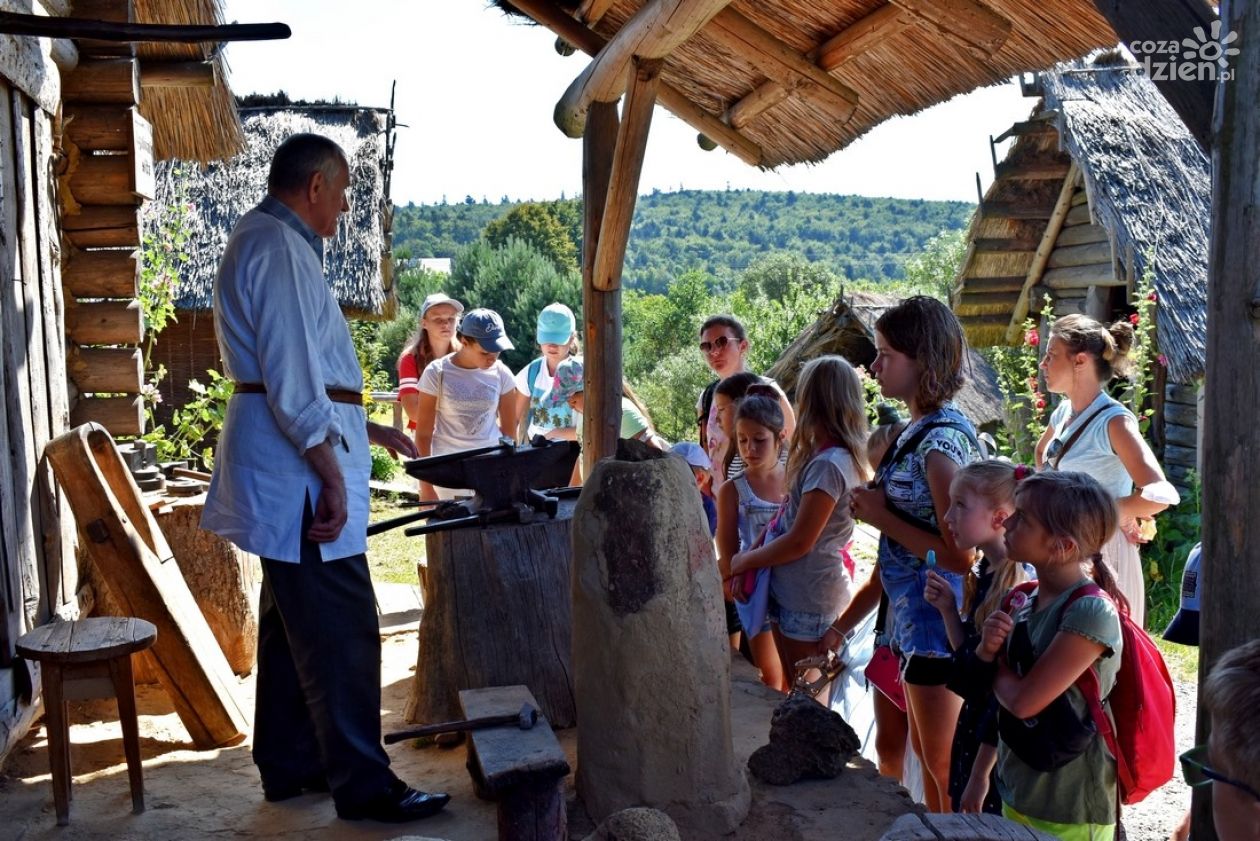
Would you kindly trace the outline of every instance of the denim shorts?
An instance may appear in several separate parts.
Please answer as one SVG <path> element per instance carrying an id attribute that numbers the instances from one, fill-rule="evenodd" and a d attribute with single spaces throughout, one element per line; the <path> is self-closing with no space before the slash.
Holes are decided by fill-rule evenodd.
<path id="1" fill-rule="evenodd" d="M 814 642 L 820 640 L 835 619 L 836 614 L 822 614 L 787 610 L 781 607 L 773 597 L 769 601 L 767 613 L 768 621 L 777 626 L 781 635 L 789 639 L 805 642 Z"/>

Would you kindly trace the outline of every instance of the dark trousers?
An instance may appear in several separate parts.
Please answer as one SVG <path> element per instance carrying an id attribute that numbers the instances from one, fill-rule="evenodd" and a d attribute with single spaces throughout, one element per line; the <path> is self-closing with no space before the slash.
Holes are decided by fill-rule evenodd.
<path id="1" fill-rule="evenodd" d="M 263 778 L 280 784 L 299 781 L 324 773 L 338 805 L 356 805 L 384 792 L 395 779 L 380 741 L 381 649 L 374 594 L 364 553 L 330 562 L 321 561 L 318 545 L 303 539 L 300 564 L 262 558 L 263 576 L 259 609 L 259 634 L 253 756 Z M 310 527 L 309 503 L 302 533 Z"/>

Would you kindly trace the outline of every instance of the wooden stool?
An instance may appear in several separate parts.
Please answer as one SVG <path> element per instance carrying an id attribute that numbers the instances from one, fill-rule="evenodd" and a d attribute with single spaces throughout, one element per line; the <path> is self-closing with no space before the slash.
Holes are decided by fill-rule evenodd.
<path id="1" fill-rule="evenodd" d="M 71 795 L 70 746 L 66 701 L 76 699 L 116 697 L 118 706 L 134 812 L 144 812 L 142 772 L 130 654 L 150 647 L 158 634 L 153 624 L 138 618 L 102 617 L 44 625 L 22 636 L 15 645 L 19 655 L 41 663 L 41 677 L 55 807 L 59 826 L 67 825 Z"/>

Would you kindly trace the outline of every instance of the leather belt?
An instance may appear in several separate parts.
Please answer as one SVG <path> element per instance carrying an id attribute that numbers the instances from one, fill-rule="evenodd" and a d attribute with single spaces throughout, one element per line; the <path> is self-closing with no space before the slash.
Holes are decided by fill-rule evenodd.
<path id="1" fill-rule="evenodd" d="M 362 392 L 345 389 L 327 388 L 326 393 L 329 399 L 333 402 L 363 406 Z M 266 394 L 266 388 L 264 384 L 258 383 L 250 383 L 234 382 L 234 394 Z"/>

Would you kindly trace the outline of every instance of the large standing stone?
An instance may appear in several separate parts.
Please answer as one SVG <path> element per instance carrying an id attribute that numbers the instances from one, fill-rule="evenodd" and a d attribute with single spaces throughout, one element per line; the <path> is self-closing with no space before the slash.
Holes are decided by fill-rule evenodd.
<path id="1" fill-rule="evenodd" d="M 573 645 L 578 718 L 577 791 L 595 822 L 630 806 L 650 806 L 670 814 L 686 838 L 720 835 L 734 830 L 747 814 L 750 796 L 746 778 L 733 755 L 730 726 L 730 672 L 719 579 L 701 504 L 691 471 L 681 459 L 662 458 L 643 461 L 603 460 L 586 482 L 574 516 Z"/>

